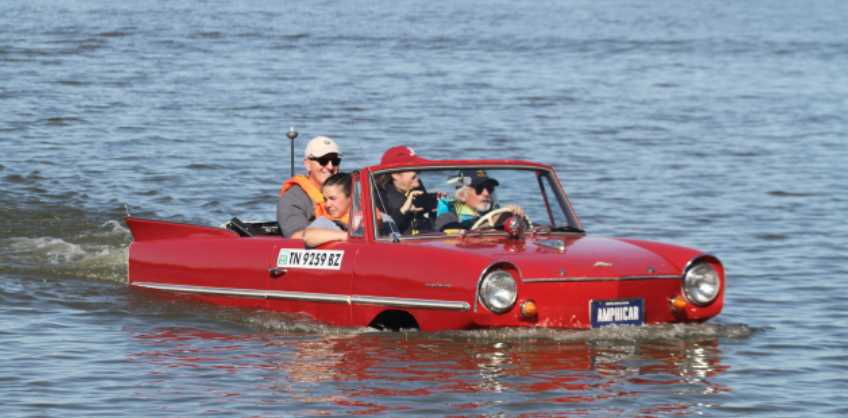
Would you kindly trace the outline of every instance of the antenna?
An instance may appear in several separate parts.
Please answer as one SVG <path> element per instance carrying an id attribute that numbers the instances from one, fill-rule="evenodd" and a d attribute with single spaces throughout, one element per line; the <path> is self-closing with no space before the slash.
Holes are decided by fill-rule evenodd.
<path id="1" fill-rule="evenodd" d="M 369 171 L 368 175 L 370 180 L 374 185 L 375 192 L 377 196 L 380 201 L 380 205 L 386 210 L 388 210 L 380 195 L 378 186 L 376 184 L 371 172 Z M 361 144 L 361 143 L 355 130 L 354 125 L 351 118 L 349 121 L 356 140 L 360 148 L 362 154 L 367 166 L 370 166 Z M 396 226 L 391 228 L 392 232 L 393 243 L 399 243 L 401 235 Z M 389 224 L 394 226 L 394 223 Z"/>
<path id="2" fill-rule="evenodd" d="M 291 175 L 292 179 L 295 175 L 294 162 L 295 161 L 294 154 L 294 141 L 298 136 L 298 132 L 296 131 L 294 126 L 290 126 L 288 133 L 286 135 L 291 141 Z"/>

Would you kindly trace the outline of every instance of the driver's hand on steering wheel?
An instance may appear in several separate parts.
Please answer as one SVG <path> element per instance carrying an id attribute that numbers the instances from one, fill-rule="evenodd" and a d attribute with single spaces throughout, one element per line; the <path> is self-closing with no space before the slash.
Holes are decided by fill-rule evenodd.
<path id="1" fill-rule="evenodd" d="M 522 217 L 526 214 L 523 208 L 517 205 L 508 205 L 503 208 L 508 209 L 513 215 L 514 216 Z"/>

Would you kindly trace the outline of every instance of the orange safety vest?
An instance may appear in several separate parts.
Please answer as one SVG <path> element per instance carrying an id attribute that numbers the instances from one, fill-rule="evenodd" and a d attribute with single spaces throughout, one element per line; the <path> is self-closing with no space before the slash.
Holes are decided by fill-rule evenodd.
<path id="1" fill-rule="evenodd" d="M 280 193 L 280 197 L 288 190 L 295 186 L 300 186 L 315 203 L 314 206 L 315 218 L 325 216 L 332 220 L 340 220 L 349 225 L 349 214 L 345 214 L 343 217 L 337 218 L 332 218 L 327 210 L 325 206 L 325 200 L 323 195 L 320 190 L 315 187 L 309 180 L 307 175 L 301 174 L 290 179 L 285 182 Z"/>

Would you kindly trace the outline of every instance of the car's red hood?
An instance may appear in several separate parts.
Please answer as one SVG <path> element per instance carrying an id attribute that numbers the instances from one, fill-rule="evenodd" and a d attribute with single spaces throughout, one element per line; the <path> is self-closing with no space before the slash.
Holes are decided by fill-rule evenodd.
<path id="1" fill-rule="evenodd" d="M 404 241 L 409 244 L 435 247 L 461 251 L 489 257 L 494 261 L 501 260 L 510 261 L 520 269 L 524 280 L 531 279 L 583 278 L 614 278 L 638 276 L 658 276 L 681 275 L 687 261 L 702 252 L 692 249 L 653 242 L 600 237 L 570 236 L 541 236 L 536 239 L 511 240 L 503 236 L 483 236 L 461 240 L 454 237 L 444 239 Z M 562 240 L 566 247 L 564 251 L 540 245 L 542 241 Z"/>

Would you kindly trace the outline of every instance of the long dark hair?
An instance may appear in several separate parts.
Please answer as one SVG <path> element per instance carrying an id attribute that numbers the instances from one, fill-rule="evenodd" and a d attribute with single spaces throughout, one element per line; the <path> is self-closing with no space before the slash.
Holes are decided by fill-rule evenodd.
<path id="1" fill-rule="evenodd" d="M 352 175 L 351 173 L 344 173 L 340 172 L 328 178 L 322 185 L 322 192 L 324 187 L 333 186 L 340 186 L 342 191 L 346 198 L 350 198 L 351 193 Z"/>
<path id="2" fill-rule="evenodd" d="M 375 183 L 379 189 L 385 188 L 386 185 L 393 180 L 392 175 L 392 173 L 385 173 L 380 175 L 379 176 Z"/>

